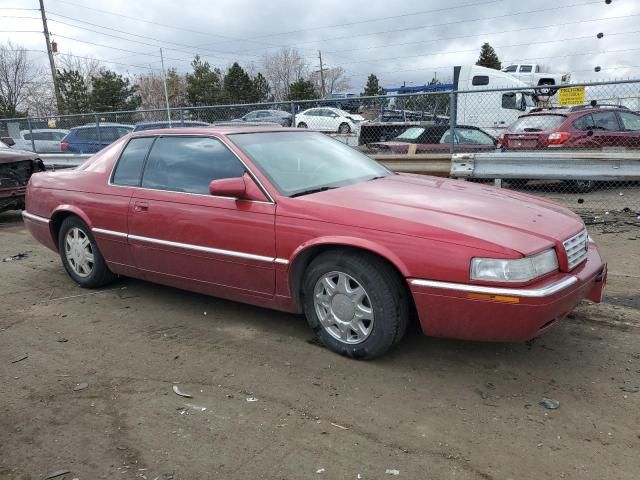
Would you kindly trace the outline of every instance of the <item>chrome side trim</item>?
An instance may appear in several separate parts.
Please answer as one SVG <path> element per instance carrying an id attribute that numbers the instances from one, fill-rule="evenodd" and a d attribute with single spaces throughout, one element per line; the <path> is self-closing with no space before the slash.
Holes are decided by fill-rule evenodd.
<path id="1" fill-rule="evenodd" d="M 98 228 L 92 228 L 92 232 L 122 238 L 135 240 L 154 244 L 199 251 L 216 254 L 265 262 L 282 264 L 287 265 L 290 261 L 286 259 L 263 256 L 235 251 L 214 248 L 176 242 L 135 235 L 131 235 L 121 232 Z"/>
<path id="2" fill-rule="evenodd" d="M 477 285 L 463 284 L 417 279 L 409 280 L 412 285 L 432 288 L 453 290 L 476 293 L 482 293 L 492 295 L 500 295 L 521 297 L 534 298 L 539 298 L 549 296 L 554 294 L 578 282 L 578 278 L 574 276 L 570 276 L 564 279 L 539 288 L 510 288 L 490 287 Z"/>
<path id="3" fill-rule="evenodd" d="M 159 245 L 167 246 L 189 250 L 192 250 L 221 255 L 233 257 L 242 258 L 271 263 L 275 261 L 275 258 L 240 252 L 213 248 L 190 244 L 181 243 L 134 235 L 128 235 L 128 239 Z"/>
<path id="4" fill-rule="evenodd" d="M 122 232 L 115 231 L 104 229 L 96 228 L 92 228 L 92 232 L 101 234 L 108 235 L 120 238 L 127 238 L 127 234 Z"/>
<path id="5" fill-rule="evenodd" d="M 33 221 L 44 223 L 48 224 L 50 221 L 50 219 L 36 215 L 30 213 L 24 210 L 23 209 L 22 214 L 23 217 Z"/>

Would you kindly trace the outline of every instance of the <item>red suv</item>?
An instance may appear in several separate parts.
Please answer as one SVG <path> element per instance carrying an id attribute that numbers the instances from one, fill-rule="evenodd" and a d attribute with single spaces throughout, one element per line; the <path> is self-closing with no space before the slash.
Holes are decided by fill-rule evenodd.
<path id="1" fill-rule="evenodd" d="M 518 120 L 510 126 L 500 138 L 499 146 L 506 150 L 530 150 L 552 148 L 571 148 L 600 149 L 604 147 L 619 147 L 640 148 L 640 115 L 629 110 L 624 107 L 611 107 L 610 106 L 582 106 L 565 109 L 543 110 L 520 116 Z"/>

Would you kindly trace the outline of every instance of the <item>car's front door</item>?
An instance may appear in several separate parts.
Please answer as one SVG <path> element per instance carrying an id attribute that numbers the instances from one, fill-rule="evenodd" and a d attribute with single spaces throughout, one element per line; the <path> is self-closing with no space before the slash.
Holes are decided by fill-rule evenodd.
<path id="1" fill-rule="evenodd" d="M 245 167 L 238 159 L 219 139 L 208 137 L 184 136 L 161 136 L 156 139 L 148 155 L 140 185 L 134 192 L 129 206 L 129 244 L 136 265 L 148 279 L 179 286 L 187 281 L 193 287 L 224 296 L 270 296 L 274 294 L 275 278 L 275 237 L 274 232 L 275 206 L 261 191 L 256 200 L 242 200 L 209 195 L 209 183 L 215 179 L 239 177 L 245 174 Z"/>

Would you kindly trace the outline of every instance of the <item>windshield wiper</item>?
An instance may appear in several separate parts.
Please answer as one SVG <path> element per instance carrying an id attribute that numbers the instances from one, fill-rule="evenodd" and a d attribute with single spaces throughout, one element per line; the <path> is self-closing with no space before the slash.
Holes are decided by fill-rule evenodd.
<path id="1" fill-rule="evenodd" d="M 386 178 L 386 175 L 382 175 L 378 176 L 375 176 L 367 179 L 366 181 L 371 181 L 383 178 Z"/>
<path id="2" fill-rule="evenodd" d="M 540 128 L 529 127 L 527 128 L 523 128 L 524 132 L 539 132 L 543 130 Z"/>
<path id="3" fill-rule="evenodd" d="M 321 187 L 315 188 L 294 193 L 295 194 L 290 195 L 290 198 L 292 198 L 310 194 L 326 191 L 328 190 L 337 188 L 338 187 L 327 186 L 323 186 Z"/>

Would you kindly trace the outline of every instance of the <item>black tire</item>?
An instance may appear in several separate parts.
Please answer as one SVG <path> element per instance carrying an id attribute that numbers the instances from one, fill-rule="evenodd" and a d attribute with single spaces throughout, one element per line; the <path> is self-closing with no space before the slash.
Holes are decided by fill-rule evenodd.
<path id="1" fill-rule="evenodd" d="M 105 285 L 113 281 L 117 277 L 108 268 L 104 259 L 100 252 L 89 227 L 79 218 L 75 216 L 69 216 L 63 221 L 58 234 L 58 243 L 59 253 L 64 267 L 70 277 L 80 286 L 84 288 L 97 288 Z M 75 228 L 79 230 L 86 237 L 89 242 L 93 259 L 93 264 L 90 270 L 86 276 L 82 276 L 77 273 L 71 265 L 66 254 L 65 240 L 68 232 Z"/>
<path id="2" fill-rule="evenodd" d="M 345 123 L 341 123 L 338 129 L 338 133 L 343 134 L 349 134 L 351 131 L 349 124 Z"/>
<path id="3" fill-rule="evenodd" d="M 596 182 L 592 180 L 571 180 L 566 182 L 571 190 L 578 193 L 587 193 L 593 190 L 595 187 Z"/>
<path id="4" fill-rule="evenodd" d="M 308 128 L 307 124 L 303 122 L 299 122 L 301 123 L 298 123 L 297 128 Z"/>
<path id="5" fill-rule="evenodd" d="M 308 266 L 303 279 L 303 304 L 307 321 L 324 345 L 335 352 L 355 359 L 371 359 L 382 355 L 401 340 L 405 333 L 409 318 L 409 294 L 403 280 L 391 266 L 381 259 L 372 254 L 340 250 L 332 250 L 319 256 Z M 322 277 L 333 272 L 344 272 L 363 287 L 370 302 L 370 307 L 373 312 L 374 318 L 370 332 L 361 343 L 351 344 L 335 338 L 321 324 L 314 301 L 314 289 Z"/>

